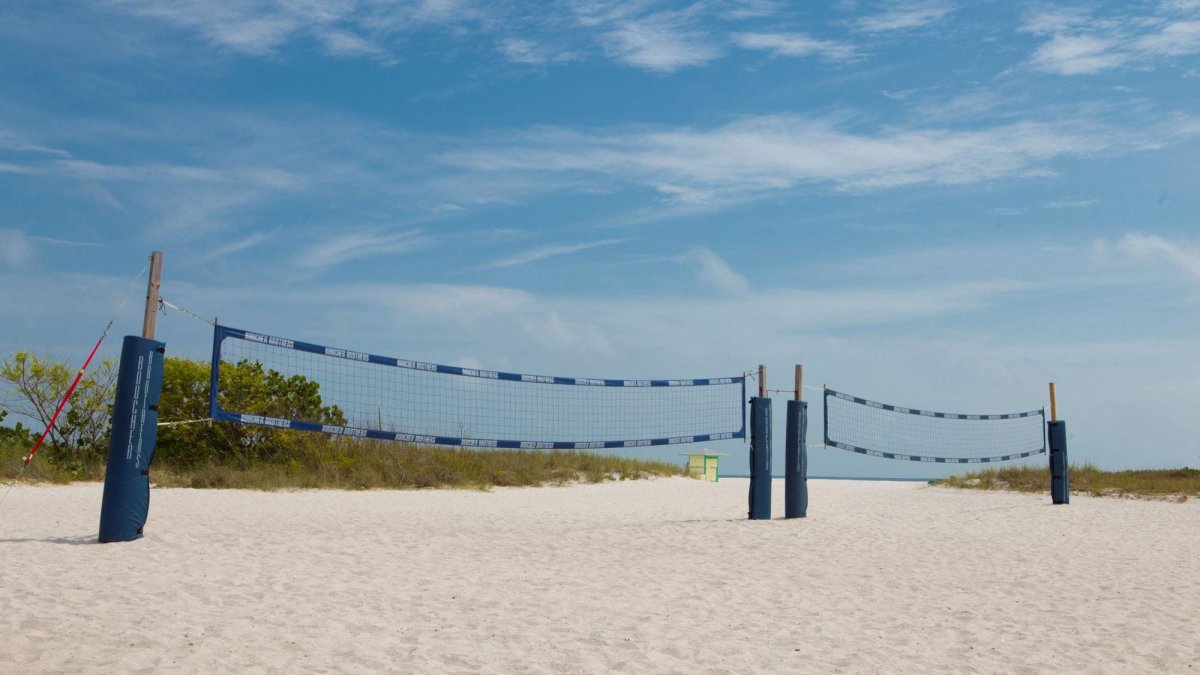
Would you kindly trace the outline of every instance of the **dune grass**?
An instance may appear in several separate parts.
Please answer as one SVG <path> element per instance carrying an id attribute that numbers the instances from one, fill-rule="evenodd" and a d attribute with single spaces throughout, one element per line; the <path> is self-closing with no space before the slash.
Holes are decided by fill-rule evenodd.
<path id="1" fill-rule="evenodd" d="M 1200 469 L 1183 468 L 1179 469 L 1104 471 L 1089 463 L 1070 467 L 1070 487 L 1072 492 L 1101 496 L 1129 496 L 1151 498 L 1168 498 L 1184 501 L 1189 497 L 1200 497 Z M 1007 490 L 1030 492 L 1048 492 L 1050 488 L 1050 476 L 1047 467 L 1027 466 L 1006 467 L 976 471 L 935 481 L 936 485 L 968 489 Z"/>
<path id="2" fill-rule="evenodd" d="M 102 478 L 104 469 L 103 465 L 96 461 L 45 462 L 49 449 L 43 448 L 28 465 L 21 477 L 22 482 L 35 483 L 50 483 L 63 484 L 78 480 L 98 480 Z M 20 473 L 24 458 L 30 448 L 27 444 L 10 441 L 0 441 L 0 480 L 10 481 Z"/>
<path id="3" fill-rule="evenodd" d="M 471 450 L 340 439 L 324 443 L 316 443 L 286 461 L 175 466 L 157 457 L 150 470 L 151 483 L 167 487 L 228 488 L 269 490 L 306 488 L 369 489 L 461 488 L 485 490 L 494 486 L 534 486 L 683 475 L 683 468 L 675 464 L 572 451 Z M 24 475 L 22 481 L 60 483 L 103 480 L 104 470 L 102 461 L 61 463 L 40 452 Z M 26 449 L 10 445 L 0 448 L 0 472 L 6 480 L 16 476 Z"/>

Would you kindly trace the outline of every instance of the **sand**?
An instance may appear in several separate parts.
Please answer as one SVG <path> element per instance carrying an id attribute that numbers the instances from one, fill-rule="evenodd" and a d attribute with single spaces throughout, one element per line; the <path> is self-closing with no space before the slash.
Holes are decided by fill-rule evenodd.
<path id="1" fill-rule="evenodd" d="M 1051 506 L 1047 495 L 959 491 L 917 484 L 810 480 L 811 506 L 807 520 L 747 521 L 747 481 L 727 478 L 715 484 L 679 478 L 568 487 L 490 491 L 253 492 L 155 489 L 146 538 L 124 544 L 95 544 L 101 485 L 17 486 L 0 513 L 0 659 L 4 672 L 89 671 L 289 672 L 293 671 L 520 672 L 1200 672 L 1200 504 L 1075 497 L 1069 506 Z M 775 514 L 782 516 L 782 482 L 775 484 Z"/>

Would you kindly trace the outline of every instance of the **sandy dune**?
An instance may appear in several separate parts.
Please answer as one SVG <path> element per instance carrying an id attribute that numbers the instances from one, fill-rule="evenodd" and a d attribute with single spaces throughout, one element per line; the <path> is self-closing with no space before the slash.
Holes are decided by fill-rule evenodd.
<path id="1" fill-rule="evenodd" d="M 95 545 L 101 485 L 17 487 L 0 513 L 0 657 L 4 672 L 81 671 L 239 671 L 729 672 L 755 670 L 786 672 L 1200 672 L 1200 505 L 1074 497 L 1071 506 L 1053 507 L 1048 496 L 955 491 L 912 484 L 812 480 L 808 520 L 746 521 L 746 480 L 725 479 L 718 484 L 670 479 L 562 488 L 462 491 L 290 492 L 154 490 L 147 537 L 134 543 Z M 774 512 L 783 512 L 780 482 Z"/>

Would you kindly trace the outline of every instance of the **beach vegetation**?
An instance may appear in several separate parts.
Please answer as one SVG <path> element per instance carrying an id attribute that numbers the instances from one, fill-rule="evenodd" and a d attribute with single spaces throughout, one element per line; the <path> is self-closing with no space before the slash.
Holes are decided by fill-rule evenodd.
<path id="1" fill-rule="evenodd" d="M 1200 496 L 1200 469 L 1184 468 L 1175 469 L 1106 471 L 1088 463 L 1070 466 L 1070 487 L 1072 492 L 1100 496 L 1163 498 L 1183 501 L 1190 497 Z M 935 484 L 947 487 L 988 490 L 1010 490 L 1026 492 L 1049 492 L 1051 485 L 1049 470 L 1044 466 L 1019 465 L 1010 467 L 979 470 L 938 480 Z"/>
<path id="2" fill-rule="evenodd" d="M 241 424 L 193 424 L 161 427 L 158 440 L 158 453 L 162 461 L 181 468 L 202 465 L 229 465 L 245 468 L 255 464 L 289 460 L 309 453 L 316 437 L 304 432 Z M 244 361 L 234 364 L 224 364 L 220 370 L 222 405 L 226 408 L 286 419 L 304 419 L 331 425 L 346 425 L 345 415 L 336 406 L 323 405 L 318 383 L 297 375 L 287 377 L 256 362 Z M 210 366 L 209 362 L 168 356 L 164 364 L 164 384 L 159 406 L 160 421 L 192 421 L 207 419 L 209 412 Z"/>
<path id="3" fill-rule="evenodd" d="M 107 449 L 112 403 L 116 388 L 117 366 L 112 360 L 106 359 L 92 365 L 80 380 L 69 403 L 63 410 L 45 440 L 47 455 L 60 469 L 83 474 L 87 466 L 103 458 Z M 54 415 L 63 395 L 78 372 L 67 362 L 33 352 L 19 350 L 0 362 L 0 384 L 5 385 L 0 400 L 0 413 L 35 421 L 43 430 Z M 22 436 L 20 421 L 8 432 L 0 432 L 4 436 Z"/>
<path id="4" fill-rule="evenodd" d="M 150 475 L 152 484 L 167 487 L 259 489 L 264 490 L 325 488 L 344 489 L 380 489 L 459 488 L 484 490 L 496 486 L 536 486 L 682 475 L 682 466 L 670 463 L 575 451 L 484 450 L 421 446 L 380 441 L 329 437 L 318 434 L 307 434 L 306 443 L 294 446 L 288 456 L 224 461 L 220 458 L 179 462 L 164 454 L 155 456 Z M 90 461 L 72 467 L 34 459 L 22 479 L 37 482 L 66 483 L 77 480 L 102 481 L 105 467 L 103 461 Z M 0 475 L 9 480 L 16 475 L 29 448 L 28 442 L 0 441 Z"/>
<path id="5" fill-rule="evenodd" d="M 150 475 L 153 484 L 172 487 L 265 489 L 322 488 L 358 489 L 446 487 L 484 489 L 494 486 L 530 486 L 682 475 L 681 465 L 576 451 L 531 451 L 429 447 L 238 424 L 208 422 L 209 363 L 170 356 L 164 362 L 164 385 L 159 407 L 160 422 L 183 421 L 192 423 L 161 427 Z M 347 424 L 343 411 L 322 401 L 318 384 L 299 376 L 285 376 L 251 361 L 222 365 L 222 404 L 229 408 L 284 418 L 302 418 L 333 425 Z M 92 415 L 104 417 L 103 433 L 60 432 L 26 469 L 25 479 L 58 483 L 103 479 L 107 453 L 107 430 L 115 387 L 115 368 L 109 363 L 90 386 L 88 396 L 71 404 Z M 8 379 L 9 360 L 1 374 L 10 382 L 37 382 L 18 390 L 16 398 L 25 407 L 13 409 L 15 413 L 43 420 L 38 413 L 50 399 L 56 403 L 68 384 L 65 364 L 29 355 L 14 359 L 14 379 Z M 34 439 L 31 431 L 18 423 L 11 427 L 0 426 L 0 475 L 9 478 L 17 475 Z M 107 402 L 101 401 L 103 386 L 108 386 Z M 8 413 L 0 409 L 0 421 Z"/>

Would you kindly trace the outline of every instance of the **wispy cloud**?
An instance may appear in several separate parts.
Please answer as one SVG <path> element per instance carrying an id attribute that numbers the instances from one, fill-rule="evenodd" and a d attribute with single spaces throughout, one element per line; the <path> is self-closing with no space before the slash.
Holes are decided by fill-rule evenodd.
<path id="1" fill-rule="evenodd" d="M 32 261 L 36 254 L 36 249 L 43 246 L 60 246 L 78 248 L 86 248 L 99 247 L 104 245 L 96 242 L 67 239 L 28 234 L 21 230 L 0 228 L 0 262 L 11 267 L 17 267 L 22 266 Z"/>
<path id="2" fill-rule="evenodd" d="M 248 236 L 223 245 L 216 248 L 201 257 L 200 260 L 205 262 L 220 259 L 251 248 L 277 237 L 280 231 L 278 228 L 270 231 L 254 233 Z"/>
<path id="3" fill-rule="evenodd" d="M 313 244 L 306 248 L 295 258 L 295 262 L 299 267 L 317 270 L 322 270 L 354 260 L 380 255 L 411 252 L 428 244 L 431 240 L 422 230 L 417 229 L 394 233 L 385 233 L 372 230 L 341 234 Z"/>
<path id="4" fill-rule="evenodd" d="M 1200 281 L 1200 245 L 1173 242 L 1159 236 L 1131 232 L 1124 235 L 1112 246 L 1115 250 L 1135 260 L 1148 261 L 1161 260 L 1186 273 L 1196 281 Z"/>
<path id="5" fill-rule="evenodd" d="M 196 164 L 159 162 L 122 164 L 105 163 L 86 159 L 55 160 L 45 165 L 45 171 L 66 177 L 99 182 L 147 182 L 222 185 L 255 185 L 273 189 L 296 189 L 302 186 L 304 180 L 301 175 L 289 170 L 276 167 L 248 164 L 226 167 L 205 166 Z"/>
<path id="6" fill-rule="evenodd" d="M 49 147 L 35 143 L 22 135 L 12 131 L 0 130 L 0 150 L 22 153 L 31 153 L 47 155 L 63 158 L 70 158 L 70 153 L 61 149 Z"/>
<path id="7" fill-rule="evenodd" d="M 71 156 L 56 153 L 10 154 L 14 170 L 77 196 L 118 208 L 156 232 L 188 240 L 248 222 L 258 210 L 287 198 L 295 204 L 307 195 L 328 194 L 333 185 L 343 185 L 346 196 L 367 186 L 381 193 L 380 173 L 397 171 L 407 155 L 398 154 L 396 134 L 359 120 L 354 124 L 310 112 L 302 118 L 279 113 L 259 115 L 233 109 L 207 110 L 174 109 L 144 116 L 134 112 L 123 122 L 47 114 L 44 122 L 28 124 L 24 145 L 50 146 L 38 136 L 63 140 L 52 145 L 69 149 Z M 121 153 L 97 153 L 92 138 L 101 137 L 121 148 Z M 233 137 L 243 142 L 227 144 L 213 139 Z M 390 146 L 392 155 L 381 158 L 380 146 Z M 347 199 L 339 200 L 339 209 L 344 211 Z"/>
<path id="8" fill-rule="evenodd" d="M 293 2 L 286 0 L 268 0 L 246 3 L 232 3 L 215 0 L 176 0 L 167 4 L 151 0 L 112 0 L 107 6 L 146 19 L 156 20 L 195 32 L 213 46 L 241 54 L 254 55 L 272 54 L 290 41 L 308 38 L 315 40 L 327 55 L 333 57 L 379 56 L 390 62 L 397 39 L 429 26 L 453 26 L 475 22 L 484 18 L 484 13 L 472 4 L 445 0 L 427 0 L 405 3 L 375 2 L 371 0 L 321 0 L 310 2 Z"/>
<path id="9" fill-rule="evenodd" d="M 567 255 L 594 248 L 615 245 L 632 241 L 628 238 L 620 238 L 570 244 L 553 244 L 537 247 L 512 256 L 501 259 L 486 265 L 485 268 L 499 268 L 520 266 L 553 257 Z"/>
<path id="10" fill-rule="evenodd" d="M 501 52 L 509 62 L 519 64 L 535 65 L 564 63 L 582 58 L 581 54 L 573 50 L 561 48 L 553 44 L 524 38 L 507 37 L 499 41 L 498 46 Z"/>
<path id="11" fill-rule="evenodd" d="M 1079 75 L 1092 74 L 1115 68 L 1122 65 L 1132 58 L 1132 54 L 1120 48 L 1122 43 L 1118 39 L 1091 35 L 1055 35 L 1046 43 L 1040 46 L 1030 58 L 1031 64 L 1038 69 L 1061 75 Z"/>
<path id="12" fill-rule="evenodd" d="M 82 247 L 87 248 L 104 246 L 101 243 L 92 241 L 82 241 L 32 235 L 27 235 L 28 240 L 36 241 L 47 244 L 54 245 L 72 247 Z"/>
<path id="13" fill-rule="evenodd" d="M 641 1 L 609 3 L 592 2 L 524 4 L 466 2 L 459 0 L 425 0 L 421 2 L 381 2 L 377 0 L 322 0 L 314 1 L 266 0 L 250 3 L 231 3 L 214 0 L 179 0 L 168 4 L 151 0 L 110 0 L 107 8 L 191 32 L 216 49 L 241 55 L 277 57 L 291 43 L 309 39 L 331 58 L 370 58 L 389 65 L 404 59 L 406 43 L 419 34 L 440 31 L 452 42 L 468 37 L 493 45 L 510 64 L 538 66 L 563 63 L 601 55 L 632 67 L 663 74 L 708 63 L 724 56 L 730 44 L 727 23 L 773 25 L 772 18 L 781 11 L 779 4 L 759 0 L 735 2 L 697 2 L 672 9 Z M 830 60 L 844 59 L 845 47 L 830 43 L 818 46 L 818 53 Z"/>
<path id="14" fill-rule="evenodd" d="M 884 11 L 860 18 L 855 24 L 858 29 L 867 32 L 875 33 L 919 28 L 939 21 L 956 9 L 952 3 L 941 0 L 913 0 L 888 3 Z"/>
<path id="15" fill-rule="evenodd" d="M 1022 20 L 1021 31 L 1038 35 L 1053 35 L 1076 29 L 1090 23 L 1095 20 L 1081 7 L 1058 7 L 1040 6 L 1026 13 Z M 1111 22 L 1105 28 L 1112 28 Z"/>
<path id="16" fill-rule="evenodd" d="M 1200 53 L 1200 4 L 1185 2 L 1161 2 L 1150 6 L 1151 12 L 1143 14 L 1122 14 L 1094 16 L 1080 9 L 1057 9 L 1036 11 L 1026 15 L 1020 30 L 1048 40 L 1037 47 L 1029 59 L 1029 64 L 1038 70 L 1059 75 L 1090 75 L 1125 67 L 1151 67 L 1163 60 Z"/>
<path id="17" fill-rule="evenodd" d="M 860 56 L 855 46 L 849 43 L 832 40 L 818 39 L 802 33 L 746 33 L 733 34 L 733 41 L 742 49 L 769 51 L 773 56 L 786 57 L 800 57 L 815 56 L 828 61 L 843 62 L 855 60 Z"/>
<path id="18" fill-rule="evenodd" d="M 1021 93 L 1008 90 L 999 90 L 987 88 L 976 88 L 944 95 L 924 95 L 915 100 L 911 110 L 916 117 L 929 123 L 950 124 L 979 119 L 989 116 L 996 110 L 1020 104 L 1022 97 Z"/>
<path id="19" fill-rule="evenodd" d="M 317 38 L 323 46 L 326 53 L 331 56 L 338 57 L 376 56 L 385 54 L 385 50 L 367 38 L 347 30 L 327 29 L 317 34 Z"/>
<path id="20" fill-rule="evenodd" d="M 1087 119 L 1066 119 L 1053 123 L 1017 123 L 967 130 L 944 128 L 884 128 L 873 132 L 844 128 L 835 120 L 782 115 L 750 117 L 709 129 L 678 128 L 609 130 L 588 133 L 561 129 L 540 129 L 445 154 L 444 161 L 468 170 L 510 176 L 517 172 L 539 175 L 597 175 L 648 186 L 668 186 L 664 196 L 686 195 L 691 204 L 715 203 L 751 194 L 791 189 L 804 184 L 827 183 L 845 191 L 869 191 L 914 184 L 967 184 L 1046 171 L 1048 162 L 1061 158 L 1117 154 L 1158 147 L 1200 134 L 1200 121 L 1178 115 L 1128 129 Z"/>
<path id="21" fill-rule="evenodd" d="M 14 163 L 0 162 L 0 173 L 4 173 L 18 175 L 33 175 L 41 172 L 40 170 L 34 167 Z"/>
<path id="22" fill-rule="evenodd" d="M 1192 20 L 1178 20 L 1165 22 L 1156 30 L 1139 36 L 1135 41 L 1133 46 L 1135 50 L 1149 56 L 1162 56 L 1166 57 L 1190 55 L 1200 52 L 1200 16 Z"/>
<path id="23" fill-rule="evenodd" d="M 239 52 L 250 54 L 267 54 L 296 35 L 339 22 L 341 13 L 319 3 L 296 4 L 291 6 L 273 2 L 249 4 L 236 4 L 213 2 L 205 0 L 182 0 L 178 2 L 162 3 L 145 0 L 117 0 L 113 6 L 141 17 L 155 19 L 196 31 L 209 42 Z"/>
<path id="24" fill-rule="evenodd" d="M 1135 123 L 1116 124 L 1119 113 L 1105 109 L 1090 117 L 1064 117 L 1053 121 L 963 126 L 923 119 L 919 124 L 871 126 L 849 111 L 839 116 L 760 115 L 709 126 L 532 127 L 524 130 L 469 133 L 456 137 L 410 134 L 352 116 L 230 113 L 217 110 L 165 114 L 172 122 L 151 121 L 129 130 L 106 128 L 106 134 L 122 137 L 132 161 L 120 164 L 84 156 L 23 157 L 19 168 L 47 184 L 96 185 L 111 190 L 113 200 L 151 229 L 189 240 L 240 227 L 242 240 L 264 229 L 262 215 L 273 208 L 305 209 L 306 220 L 355 231 L 356 223 L 378 223 L 382 212 L 395 227 L 419 227 L 433 219 L 459 219 L 494 204 L 524 204 L 534 195 L 623 193 L 636 199 L 624 223 L 657 218 L 668 211 L 703 213 L 774 193 L 805 189 L 870 192 L 908 185 L 967 184 L 1046 173 L 1061 159 L 1119 155 L 1173 144 L 1200 134 L 1200 120 L 1184 115 L 1157 115 L 1138 109 Z M 306 252 L 297 259 L 308 269 L 318 269 L 346 254 L 335 249 L 328 253 Z M 74 118 L 55 118 L 53 128 L 73 130 L 85 139 L 90 128 Z M 244 143 L 212 147 L 211 138 L 237 135 Z M 30 133 L 30 144 L 77 149 L 71 144 L 49 143 Z M 369 243 L 359 252 L 353 238 L 341 243 L 350 253 L 368 253 Z M 168 151 L 175 163 L 136 159 L 163 157 Z"/>
<path id="25" fill-rule="evenodd" d="M 695 266 L 699 278 L 716 288 L 727 293 L 743 293 L 749 288 L 749 284 L 745 278 L 735 270 L 720 256 L 709 248 L 701 245 L 690 249 L 681 259 Z"/>
<path id="26" fill-rule="evenodd" d="M 1049 208 L 1059 209 L 1068 208 L 1084 208 L 1098 203 L 1098 199 L 1088 198 L 1083 199 L 1067 200 L 1059 200 L 1046 203 L 1045 206 Z"/>
<path id="27" fill-rule="evenodd" d="M 507 38 L 500 41 L 501 52 L 511 61 L 515 63 L 540 64 L 546 61 L 545 56 L 539 53 L 538 44 L 530 40 L 513 38 Z"/>
<path id="28" fill-rule="evenodd" d="M 45 165 L 47 171 L 68 177 L 84 180 L 107 182 L 144 182 L 148 181 L 181 183 L 232 183 L 236 178 L 215 169 L 182 164 L 153 163 L 149 164 L 127 165 L 106 163 L 85 159 L 65 159 Z"/>
<path id="29" fill-rule="evenodd" d="M 621 23 L 604 35 L 606 50 L 612 58 L 634 66 L 661 73 L 670 73 L 685 67 L 701 65 L 717 59 L 723 55 L 723 51 L 706 32 L 693 23 L 691 16 L 685 12 L 661 12 Z"/>
<path id="30" fill-rule="evenodd" d="M 30 261 L 33 255 L 33 248 L 24 232 L 14 229 L 0 229 L 0 261 L 11 267 L 17 267 Z"/>

